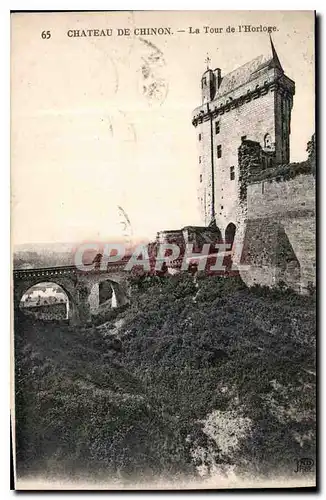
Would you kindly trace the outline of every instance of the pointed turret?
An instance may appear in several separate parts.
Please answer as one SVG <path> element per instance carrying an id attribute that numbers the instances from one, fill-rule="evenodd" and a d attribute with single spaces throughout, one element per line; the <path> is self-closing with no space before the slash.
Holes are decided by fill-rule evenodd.
<path id="1" fill-rule="evenodd" d="M 284 72 L 275 48 L 271 35 L 269 35 L 270 39 L 271 49 L 272 53 L 272 57 L 270 67 L 278 68 L 283 74 Z"/>

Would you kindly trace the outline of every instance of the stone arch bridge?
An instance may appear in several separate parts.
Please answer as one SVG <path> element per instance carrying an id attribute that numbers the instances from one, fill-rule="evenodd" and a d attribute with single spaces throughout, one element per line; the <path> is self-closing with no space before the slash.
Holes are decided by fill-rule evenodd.
<path id="1" fill-rule="evenodd" d="M 112 301 L 113 307 L 120 307 L 129 303 L 130 299 L 130 290 L 129 283 L 130 273 L 124 270 L 124 264 L 110 264 L 106 270 L 97 269 L 81 270 L 74 266 L 66 266 L 35 269 L 22 269 L 13 271 L 13 290 L 14 310 L 19 307 L 20 302 L 23 296 L 32 286 L 45 282 L 50 282 L 58 285 L 63 289 L 67 296 L 69 301 L 69 320 L 71 324 L 82 324 L 88 321 L 91 317 L 91 296 L 94 295 L 94 287 L 99 287 L 101 283 L 107 282 L 111 285 L 112 291 Z"/>

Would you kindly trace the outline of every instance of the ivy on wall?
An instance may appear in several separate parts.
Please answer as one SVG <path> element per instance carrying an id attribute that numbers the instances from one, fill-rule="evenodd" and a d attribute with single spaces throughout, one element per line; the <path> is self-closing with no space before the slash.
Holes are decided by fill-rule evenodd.
<path id="1" fill-rule="evenodd" d="M 280 182 L 287 181 L 296 177 L 299 175 L 305 175 L 309 174 L 314 173 L 314 166 L 308 159 L 307 161 L 301 162 L 292 163 L 287 165 L 280 165 L 271 169 L 264 170 L 256 174 L 250 175 L 249 180 L 250 183 L 255 182 L 267 180 L 275 180 L 276 182 Z"/>
<path id="2" fill-rule="evenodd" d="M 300 162 L 294 162 L 289 164 L 276 166 L 272 168 L 262 170 L 262 163 L 260 163 L 260 169 L 255 168 L 258 154 L 252 146 L 244 152 L 241 150 L 246 146 L 245 142 L 254 142 L 252 141 L 246 141 L 239 147 L 239 167 L 241 164 L 241 159 L 243 162 L 243 154 L 251 156 L 251 158 L 244 160 L 244 167 L 247 168 L 247 175 L 246 182 L 249 183 L 257 182 L 267 180 L 274 180 L 277 182 L 287 181 L 294 178 L 299 175 L 306 175 L 311 174 L 315 176 L 316 164 L 316 147 L 315 134 L 313 134 L 310 141 L 307 144 L 306 150 L 308 154 L 307 160 Z M 258 145 L 260 147 L 259 143 L 253 143 Z M 251 167 L 252 162 L 254 168 Z"/>
<path id="3" fill-rule="evenodd" d="M 262 149 L 259 143 L 254 141 L 248 140 L 243 140 L 241 144 L 238 149 L 239 178 L 239 194 L 240 202 L 245 202 L 247 198 L 247 185 L 250 179 L 251 172 L 255 172 L 261 169 L 262 161 Z"/>

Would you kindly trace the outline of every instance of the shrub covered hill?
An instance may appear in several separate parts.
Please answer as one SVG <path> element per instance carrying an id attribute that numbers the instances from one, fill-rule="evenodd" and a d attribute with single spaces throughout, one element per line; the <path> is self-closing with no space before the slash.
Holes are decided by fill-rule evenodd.
<path id="1" fill-rule="evenodd" d="M 315 460 L 315 296 L 299 296 L 288 290 L 271 290 L 259 287 L 248 289 L 239 278 L 193 277 L 187 273 L 173 277 L 136 279 L 132 286 L 132 305 L 123 311 L 111 311 L 111 318 L 78 328 L 60 323 L 42 324 L 18 316 L 15 324 L 17 460 L 18 473 L 21 477 L 40 473 L 52 476 L 84 476 L 142 480 L 158 477 L 220 477 L 224 474 L 259 476 L 295 475 L 297 460 L 303 457 Z"/>

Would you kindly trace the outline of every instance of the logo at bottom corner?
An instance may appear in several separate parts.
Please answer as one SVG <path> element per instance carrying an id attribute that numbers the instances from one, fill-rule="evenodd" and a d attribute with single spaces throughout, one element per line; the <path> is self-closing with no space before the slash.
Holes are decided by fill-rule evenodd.
<path id="1" fill-rule="evenodd" d="M 314 460 L 311 458 L 301 458 L 296 460 L 296 470 L 293 472 L 297 473 L 301 473 L 303 474 L 310 473 L 314 471 Z"/>

